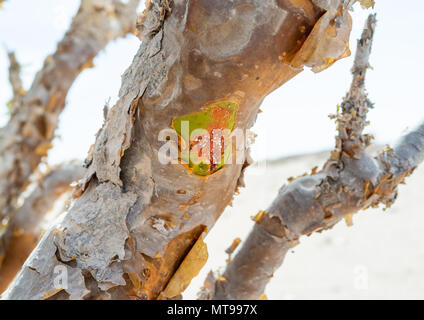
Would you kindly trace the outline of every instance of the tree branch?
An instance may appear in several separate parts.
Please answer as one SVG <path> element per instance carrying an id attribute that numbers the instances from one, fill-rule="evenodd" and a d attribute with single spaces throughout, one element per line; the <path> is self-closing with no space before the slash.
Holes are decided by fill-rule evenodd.
<path id="1" fill-rule="evenodd" d="M 65 100 L 69 89 L 77 76 L 86 68 L 92 66 L 92 60 L 111 40 L 122 37 L 135 30 L 136 10 L 139 0 L 130 0 L 125 6 L 120 0 L 82 0 L 81 5 L 75 17 L 69 30 L 59 44 L 55 53 L 51 56 L 47 57 L 42 68 L 36 76 L 31 87 L 19 104 L 14 105 L 9 123 L 0 131 L 0 204 L 0 229 L 7 229 L 9 218 L 16 208 L 16 201 L 27 185 L 29 178 L 52 145 L 51 143 L 58 123 L 59 116 L 65 105 Z M 0 246 L 0 258 L 4 255 L 4 248 Z"/>
<path id="2" fill-rule="evenodd" d="M 4 291 L 17 273 L 45 230 L 43 225 L 43 221 L 53 208 L 57 200 L 66 193 L 70 193 L 72 189 L 71 183 L 77 181 L 82 178 L 85 170 L 80 162 L 76 161 L 72 161 L 57 166 L 51 169 L 45 176 L 41 177 L 34 190 L 29 196 L 25 198 L 23 205 L 11 216 L 10 220 L 9 227 L 1 240 L 5 243 L 4 247 L 7 248 L 5 258 L 0 271 L 0 293 Z M 53 221 L 55 217 L 50 215 L 49 220 Z"/>
<path id="3" fill-rule="evenodd" d="M 169 130 L 177 120 L 185 117 L 190 120 L 193 114 L 200 115 L 208 110 L 218 114 L 211 125 L 225 130 L 224 120 L 229 118 L 227 105 L 231 106 L 234 113 L 234 127 L 244 131 L 253 125 L 260 104 L 267 95 L 302 70 L 302 64 L 295 67 L 289 64 L 300 49 L 314 56 L 314 65 L 328 64 L 324 58 L 338 59 L 346 53 L 346 44 L 351 25 L 348 11 L 334 8 L 329 13 L 311 2 L 238 0 L 234 1 L 219 0 L 215 1 L 157 0 L 149 2 L 139 25 L 143 35 L 143 42 L 131 65 L 124 74 L 119 101 L 108 113 L 106 121 L 86 162 L 89 171 L 74 194 L 76 199 L 62 222 L 47 232 L 3 298 L 8 299 L 38 299 L 42 298 L 65 299 L 95 299 L 128 298 L 141 299 L 174 298 L 190 281 L 182 269 L 198 270 L 203 262 L 193 258 L 192 250 L 196 250 L 206 257 L 201 237 L 206 228 L 210 230 L 224 209 L 231 202 L 244 162 L 227 164 L 215 171 L 211 167 L 202 177 L 188 164 L 163 164 L 158 156 L 164 144 L 157 141 L 163 129 Z M 62 290 L 54 287 L 54 268 L 59 265 L 67 268 L 71 285 Z M 336 52 L 314 51 L 319 33 L 326 44 L 333 41 L 331 48 L 345 48 Z M 329 29 L 341 36 L 329 38 Z M 183 279 L 184 283 L 175 284 L 174 279 Z M 313 41 L 306 41 L 313 32 Z M 182 138 L 177 141 L 182 149 Z"/>
<path id="4" fill-rule="evenodd" d="M 16 58 L 14 52 L 8 52 L 9 64 L 9 81 L 12 87 L 13 97 L 10 102 L 10 112 L 13 113 L 15 106 L 20 104 L 26 92 L 23 87 L 21 78 L 20 74 L 21 70 L 21 67 Z"/>
<path id="5" fill-rule="evenodd" d="M 389 207 L 396 198 L 398 185 L 403 182 L 424 159 L 424 124 L 403 138 L 395 149 L 387 149 L 374 159 L 364 150 L 369 144 L 371 137 L 362 133 L 366 123 L 366 116 L 370 103 L 367 98 L 364 83 L 376 20 L 374 15 L 370 15 L 361 38 L 358 42 L 358 49 L 352 71 L 353 75 L 352 85 L 342 104 L 342 113 L 336 116 L 339 134 L 336 140 L 336 148 L 322 171 L 296 180 L 282 187 L 269 209 L 260 213 L 255 219 L 256 224 L 239 251 L 227 266 L 223 276 L 213 284 L 209 276 L 206 286 L 215 290 L 204 293 L 203 298 L 224 299 L 258 299 L 264 292 L 266 286 L 277 268 L 281 265 L 288 250 L 297 244 L 301 236 L 328 229 L 344 218 L 370 206 L 376 207 L 381 203 Z"/>
<path id="6" fill-rule="evenodd" d="M 34 191 L 27 197 L 25 199 L 23 204 L 12 217 L 13 224 L 15 228 L 19 233 L 26 232 L 38 234 L 42 231 L 40 228 L 40 224 L 45 217 L 46 213 L 52 209 L 55 201 L 57 199 L 62 195 L 72 190 L 71 183 L 76 182 L 82 178 L 85 172 L 85 170 L 79 161 L 70 161 L 53 167 L 45 176 L 41 177 Z"/>

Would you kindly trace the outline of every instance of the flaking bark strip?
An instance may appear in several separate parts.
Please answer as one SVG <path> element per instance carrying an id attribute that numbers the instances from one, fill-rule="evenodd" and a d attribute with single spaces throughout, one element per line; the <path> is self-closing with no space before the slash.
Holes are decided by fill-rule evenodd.
<path id="1" fill-rule="evenodd" d="M 70 28 L 58 45 L 55 53 L 45 59 L 42 69 L 37 73 L 30 89 L 18 102 L 14 103 L 12 113 L 8 123 L 0 132 L 0 193 L 0 229 L 7 229 L 11 214 L 15 212 L 18 198 L 29 182 L 30 177 L 52 146 L 52 142 L 61 112 L 64 108 L 67 93 L 77 76 L 87 67 L 92 67 L 92 60 L 112 40 L 126 35 L 135 31 L 136 11 L 139 0 L 130 0 L 126 5 L 118 0 L 82 0 L 80 8 L 73 20 Z M 5 247 L 0 245 L 0 260 L 4 253 Z"/>
<path id="2" fill-rule="evenodd" d="M 72 189 L 71 183 L 81 179 L 84 173 L 84 169 L 79 161 L 70 161 L 54 167 L 45 175 L 40 177 L 36 189 L 26 197 L 22 206 L 12 215 L 7 232 L 2 236 L 2 240 L 8 244 L 4 261 L 0 273 L 0 292 L 4 291 L 22 266 L 23 261 L 25 261 L 39 240 L 44 229 L 43 223 L 48 213 L 51 221 L 55 218 L 50 211 L 60 197 L 70 193 Z"/>
<path id="3" fill-rule="evenodd" d="M 352 85 L 341 106 L 342 112 L 333 117 L 337 119 L 339 131 L 335 150 L 322 170 L 311 175 L 299 178 L 282 187 L 277 197 L 268 209 L 258 218 L 254 227 L 238 253 L 228 265 L 221 279 L 208 279 L 207 288 L 213 288 L 211 292 L 203 292 L 203 297 L 217 299 L 258 299 L 263 293 L 275 270 L 281 265 L 288 250 L 298 244 L 298 240 L 301 236 L 328 229 L 344 218 L 369 207 L 376 207 L 380 204 L 390 207 L 396 198 L 398 185 L 403 182 L 424 159 L 424 123 L 401 139 L 397 147 L 384 149 L 376 158 L 371 157 L 365 150 L 370 143 L 370 136 L 363 134 L 368 110 L 372 105 L 368 100 L 364 83 L 366 71 L 369 67 L 369 59 L 376 20 L 375 15 L 370 15 L 358 45 L 354 66 L 352 69 L 353 79 Z"/>
<path id="4" fill-rule="evenodd" d="M 106 123 L 97 138 L 88 167 L 88 175 L 81 183 L 80 197 L 75 200 L 54 238 L 61 259 L 81 271 L 91 292 L 83 298 L 101 299 L 114 298 L 156 299 L 163 290 L 206 226 L 209 231 L 232 198 L 244 164 L 225 165 L 206 179 L 188 173 L 183 164 L 165 165 L 158 160 L 158 151 L 161 146 L 158 137 L 161 130 L 168 128 L 172 119 L 202 111 L 202 107 L 218 101 L 237 101 L 238 105 L 235 127 L 244 131 L 253 125 L 260 105 L 265 96 L 300 72 L 302 68 L 294 68 L 280 59 L 283 52 L 291 52 L 302 44 L 324 11 L 310 2 L 272 1 L 239 0 L 233 1 L 177 0 L 171 1 L 152 1 L 139 24 L 146 26 L 142 44 L 131 65 L 124 74 L 118 102 L 108 113 Z M 25 267 L 4 297 L 10 299 L 21 296 L 18 288 L 28 286 L 35 292 L 50 292 L 48 288 Z M 166 232 L 157 229 L 157 219 L 166 219 Z M 53 268 L 38 260 L 36 268 L 52 272 Z M 34 263 L 34 257 L 30 257 L 28 263 Z M 52 238 L 46 237 L 44 241 L 51 242 Z"/>

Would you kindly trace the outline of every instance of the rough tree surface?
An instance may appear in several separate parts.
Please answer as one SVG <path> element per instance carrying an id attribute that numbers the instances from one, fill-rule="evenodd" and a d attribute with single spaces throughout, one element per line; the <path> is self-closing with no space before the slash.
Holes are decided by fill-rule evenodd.
<path id="1" fill-rule="evenodd" d="M 63 221 L 47 232 L 3 297 L 7 299 L 99 299 L 122 298 L 149 299 L 177 297 L 188 283 L 186 270 L 198 270 L 207 258 L 201 235 L 212 227 L 224 209 L 232 201 L 244 164 L 230 164 L 205 176 L 198 175 L 182 164 L 163 165 L 159 162 L 158 151 L 165 143 L 157 140 L 162 129 L 169 129 L 175 119 L 216 109 L 212 106 L 236 105 L 234 127 L 244 130 L 253 126 L 259 106 L 266 95 L 300 72 L 305 64 L 320 71 L 348 54 L 348 38 L 352 23 L 346 5 L 337 1 L 245 0 L 174 0 L 153 0 L 147 2 L 147 8 L 139 25 L 144 39 L 132 63 L 123 76 L 118 102 L 110 111 L 86 162 L 89 171 L 75 192 L 75 200 Z M 66 267 L 69 285 L 66 289 L 57 288 L 54 283 L 56 266 Z M 193 252 L 198 252 L 201 258 L 195 260 Z"/>
<path id="2" fill-rule="evenodd" d="M 349 223 L 352 214 L 370 207 L 376 207 L 380 204 L 390 207 L 396 198 L 398 185 L 404 181 L 424 159 L 424 124 L 402 138 L 394 149 L 386 148 L 375 159 L 366 150 L 370 143 L 372 137 L 362 132 L 367 124 L 366 117 L 368 110 L 372 105 L 367 98 L 364 81 L 366 72 L 369 67 L 369 58 L 376 21 L 375 14 L 368 18 L 362 37 L 358 42 L 358 47 L 352 72 L 353 80 L 350 90 L 341 105 L 341 112 L 336 115 L 338 126 L 338 135 L 335 149 L 321 171 L 313 170 L 312 174 L 301 177 L 282 187 L 277 197 L 266 211 L 261 211 L 255 218 L 256 224 L 234 258 L 229 262 L 223 275 L 217 281 L 210 273 L 201 297 L 208 299 L 257 299 L 262 296 L 267 284 L 276 270 L 282 263 L 287 252 L 298 243 L 301 236 L 328 229 L 345 217 Z"/>
<path id="3" fill-rule="evenodd" d="M 47 57 L 42 68 L 37 74 L 30 89 L 25 93 L 19 81 L 19 67 L 13 55 L 10 55 L 10 78 L 14 92 L 14 96 L 11 102 L 11 115 L 8 123 L 0 132 L 0 265 L 4 257 L 7 244 L 3 236 L 5 232 L 9 232 L 10 223 L 16 210 L 17 200 L 24 189 L 28 186 L 30 176 L 36 169 L 51 147 L 60 114 L 64 108 L 67 93 L 76 78 L 84 69 L 92 66 L 92 59 L 112 40 L 135 31 L 136 10 L 139 0 L 130 0 L 126 5 L 118 0 L 82 0 L 78 12 L 74 18 L 71 27 L 57 47 L 56 53 Z"/>
<path id="4" fill-rule="evenodd" d="M 72 161 L 53 167 L 50 171 L 40 178 L 34 189 L 25 199 L 23 204 L 14 214 L 9 224 L 8 230 L 3 236 L 4 241 L 9 244 L 7 249 L 5 258 L 0 269 L 0 294 L 4 291 L 19 271 L 25 261 L 37 243 L 45 229 L 46 218 L 54 222 L 55 215 L 51 212 L 57 200 L 66 195 L 68 199 L 72 190 L 71 183 L 75 182 L 83 177 L 85 171 L 82 165 L 79 161 Z"/>

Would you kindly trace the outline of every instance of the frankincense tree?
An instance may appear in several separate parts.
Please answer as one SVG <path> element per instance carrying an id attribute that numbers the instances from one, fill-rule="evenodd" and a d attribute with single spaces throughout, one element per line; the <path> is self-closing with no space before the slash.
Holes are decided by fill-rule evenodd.
<path id="1" fill-rule="evenodd" d="M 118 102 L 109 111 L 84 164 L 86 172 L 74 190 L 72 202 L 62 220 L 49 228 L 2 298 L 10 299 L 177 299 L 207 260 L 208 254 L 203 239 L 232 199 L 237 188 L 243 185 L 243 171 L 250 163 L 245 133 L 253 125 L 261 103 L 267 95 L 307 67 L 316 72 L 324 70 L 340 59 L 349 55 L 349 39 L 352 23 L 349 11 L 355 0 L 233 0 L 148 0 L 145 11 L 135 24 L 143 41 L 132 63 L 123 75 Z M 395 150 L 386 150 L 374 160 L 365 151 L 371 138 L 363 133 L 369 101 L 365 93 L 364 80 L 376 17 L 370 16 L 358 47 L 353 73 L 354 81 L 336 117 L 339 127 L 336 148 L 323 170 L 299 179 L 284 187 L 270 208 L 257 217 L 257 224 L 237 255 L 228 265 L 221 279 L 209 279 L 202 298 L 257 299 L 262 294 L 270 274 L 282 263 L 285 253 L 301 235 L 332 226 L 343 217 L 369 206 L 392 203 L 397 186 L 423 159 L 424 135 L 422 126 L 404 138 Z M 18 188 L 4 185 L 4 193 L 11 191 L 2 209 L 16 212 L 15 199 L 44 153 L 29 163 L 25 178 L 19 177 Z M 49 110 L 61 111 L 66 92 L 50 86 L 51 92 L 43 106 Z M 95 36 L 108 26 L 109 15 L 100 15 L 97 26 L 90 34 Z M 119 20 L 132 16 L 132 9 L 125 14 L 118 1 L 109 1 L 119 8 L 114 11 Z M 66 286 L 57 286 L 57 273 L 66 272 Z M 46 125 L 48 135 L 40 141 L 48 143 L 54 126 Z M 55 90 L 59 90 L 62 103 L 56 106 L 57 102 Z M 95 9 L 99 1 L 82 0 L 82 5 L 91 2 Z M 16 150 L 4 150 L 2 157 L 11 152 L 22 158 Z M 132 27 L 126 24 L 115 36 Z M 88 38 L 81 50 L 91 46 Z M 16 170 L 16 161 L 12 162 L 9 170 Z M 372 1 L 360 1 L 365 6 L 372 5 Z M 71 56 L 82 54 L 77 49 Z M 101 40 L 103 47 L 109 38 Z M 89 16 L 99 14 L 96 9 Z"/>

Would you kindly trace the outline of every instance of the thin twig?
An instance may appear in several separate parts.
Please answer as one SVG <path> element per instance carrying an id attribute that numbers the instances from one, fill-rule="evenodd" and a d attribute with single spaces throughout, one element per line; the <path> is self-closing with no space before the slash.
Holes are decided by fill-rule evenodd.
<path id="1" fill-rule="evenodd" d="M 9 64 L 9 81 L 12 87 L 13 97 L 9 103 L 10 105 L 10 113 L 13 113 L 15 106 L 21 104 L 23 98 L 26 92 L 23 87 L 21 77 L 21 66 L 17 60 L 14 52 L 8 52 Z"/>

